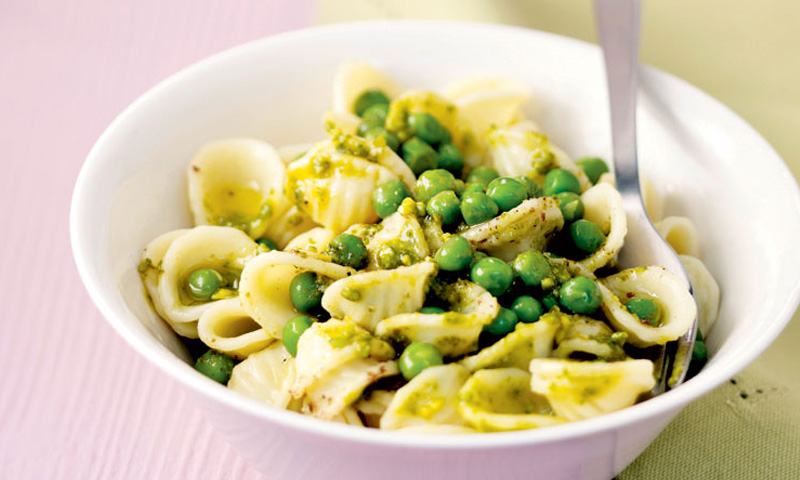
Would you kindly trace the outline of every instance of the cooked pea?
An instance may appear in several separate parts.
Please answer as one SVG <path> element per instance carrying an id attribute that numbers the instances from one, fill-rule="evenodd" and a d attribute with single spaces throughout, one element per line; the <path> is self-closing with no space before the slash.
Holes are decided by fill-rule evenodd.
<path id="1" fill-rule="evenodd" d="M 568 191 L 575 193 L 580 193 L 580 184 L 576 176 L 568 171 L 560 168 L 556 168 L 549 171 L 546 175 L 544 181 L 544 186 L 543 190 L 545 195 L 549 196 Z"/>
<path id="2" fill-rule="evenodd" d="M 552 276 L 552 268 L 547 258 L 540 252 L 534 249 L 531 249 L 519 254 L 512 262 L 514 273 L 528 286 L 540 287 L 543 280 Z"/>
<path id="3" fill-rule="evenodd" d="M 500 177 L 491 181 L 487 187 L 486 194 L 497 204 L 501 211 L 507 211 L 511 210 L 527 199 L 528 193 L 527 187 L 515 179 L 507 177 Z"/>
<path id="4" fill-rule="evenodd" d="M 483 193 L 477 192 L 471 192 L 463 194 L 461 205 L 461 212 L 465 222 L 469 225 L 475 225 L 489 220 L 496 216 L 499 210 L 498 206 L 490 197 Z"/>
<path id="5" fill-rule="evenodd" d="M 498 312 L 497 316 L 488 324 L 483 327 L 483 330 L 491 334 L 499 336 L 503 336 L 513 331 L 518 321 L 518 317 L 514 311 L 501 307 Z"/>
<path id="6" fill-rule="evenodd" d="M 514 274 L 512 268 L 505 262 L 498 258 L 488 257 L 479 261 L 472 266 L 470 274 L 471 281 L 481 286 L 497 298 L 504 293 L 511 285 L 514 278 Z"/>
<path id="7" fill-rule="evenodd" d="M 222 275 L 214 269 L 206 268 L 193 271 L 186 280 L 186 284 L 189 295 L 196 300 L 204 300 L 209 298 L 217 292 L 221 288 L 223 281 Z"/>
<path id="8" fill-rule="evenodd" d="M 405 183 L 398 179 L 388 181 L 378 186 L 372 193 L 372 203 L 376 212 L 381 218 L 385 218 L 396 212 L 404 199 L 411 197 L 411 193 Z"/>
<path id="9" fill-rule="evenodd" d="M 439 122 L 434 116 L 428 113 L 424 113 L 420 112 L 409 115 L 408 120 L 408 124 L 412 133 L 423 140 L 432 145 L 436 145 L 450 141 L 450 134 Z"/>
<path id="10" fill-rule="evenodd" d="M 484 166 L 478 166 L 471 170 L 466 179 L 467 183 L 468 182 L 478 183 L 485 189 L 492 180 L 499 177 L 499 175 L 495 170 L 490 167 Z"/>
<path id="11" fill-rule="evenodd" d="M 363 242 L 359 237 L 349 234 L 340 234 L 333 239 L 330 243 L 327 250 L 333 262 L 341 265 L 359 269 L 365 266 L 367 262 L 367 250 Z"/>
<path id="12" fill-rule="evenodd" d="M 261 238 L 256 240 L 256 243 L 262 245 L 266 246 L 269 250 L 279 250 L 277 243 L 272 240 L 268 238 Z"/>
<path id="13" fill-rule="evenodd" d="M 417 137 L 413 137 L 403 143 L 401 148 L 403 160 L 407 163 L 417 177 L 427 170 L 436 168 L 439 160 L 437 152 L 427 143 L 423 140 Z"/>
<path id="14" fill-rule="evenodd" d="M 418 201 L 427 203 L 433 196 L 440 192 L 456 189 L 455 179 L 452 174 L 445 170 L 441 169 L 434 169 L 423 172 L 418 178 L 414 186 L 414 192 L 415 196 Z"/>
<path id="15" fill-rule="evenodd" d="M 307 312 L 311 309 L 320 305 L 323 292 L 322 288 L 315 273 L 310 271 L 306 271 L 295 276 L 290 283 L 290 298 L 295 307 L 302 312 Z"/>
<path id="16" fill-rule="evenodd" d="M 453 190 L 442 191 L 433 196 L 426 205 L 426 210 L 429 215 L 433 217 L 440 216 L 444 225 L 449 225 L 457 222 L 460 217 L 460 201 Z"/>
<path id="17" fill-rule="evenodd" d="M 382 137 L 389 148 L 396 152 L 399 147 L 400 143 L 398 138 L 393 132 L 387 131 L 385 128 L 378 126 L 370 128 L 365 134 L 364 137 L 371 140 L 374 140 L 380 137 Z"/>
<path id="18" fill-rule="evenodd" d="M 594 253 L 602 245 L 606 238 L 597 224 L 581 218 L 570 225 L 570 233 L 574 244 L 581 250 L 588 253 Z"/>
<path id="19" fill-rule="evenodd" d="M 445 313 L 447 312 L 443 309 L 438 307 L 432 306 L 428 306 L 426 307 L 420 308 L 419 313 L 428 314 L 440 314 Z"/>
<path id="20" fill-rule="evenodd" d="M 291 319 L 285 323 L 282 333 L 282 341 L 287 351 L 294 357 L 297 355 L 297 347 L 300 336 L 309 328 L 312 326 L 315 320 L 307 315 L 301 315 Z"/>
<path id="21" fill-rule="evenodd" d="M 556 307 L 559 303 L 558 297 L 555 292 L 551 292 L 543 297 L 542 302 L 543 307 L 548 311 Z"/>
<path id="22" fill-rule="evenodd" d="M 560 209 L 564 218 L 565 222 L 571 222 L 582 218 L 584 213 L 584 207 L 581 199 L 579 195 L 573 192 L 563 192 L 556 195 L 556 200 L 558 201 Z"/>
<path id="23" fill-rule="evenodd" d="M 413 342 L 406 347 L 401 354 L 398 360 L 398 365 L 401 373 L 406 380 L 410 380 L 420 373 L 420 372 L 429 367 L 443 364 L 443 359 L 442 355 L 436 347 L 430 344 L 422 342 Z"/>
<path id="24" fill-rule="evenodd" d="M 609 172 L 609 169 L 607 165 L 601 158 L 593 157 L 585 157 L 578 160 L 576 164 L 582 169 L 593 184 L 597 183 L 602 174 Z"/>
<path id="25" fill-rule="evenodd" d="M 489 255 L 484 252 L 480 251 L 475 251 L 473 255 L 472 261 L 470 264 L 470 269 L 478 262 L 483 259 L 489 257 Z"/>
<path id="26" fill-rule="evenodd" d="M 625 305 L 627 310 L 638 317 L 642 321 L 654 326 L 658 326 L 660 323 L 660 306 L 654 301 L 647 298 L 640 298 L 631 298 Z"/>
<path id="27" fill-rule="evenodd" d="M 382 91 L 375 89 L 364 91 L 356 100 L 353 107 L 355 113 L 361 118 L 369 108 L 375 105 L 382 104 L 389 106 L 390 100 Z"/>
<path id="28" fill-rule="evenodd" d="M 230 357 L 222 353 L 210 349 L 198 358 L 195 364 L 195 369 L 210 378 L 224 385 L 227 384 L 234 366 L 234 360 Z"/>
<path id="29" fill-rule="evenodd" d="M 692 364 L 697 364 L 700 368 L 704 365 L 708 358 L 708 351 L 702 335 L 698 328 L 694 344 L 692 355 Z"/>
<path id="30" fill-rule="evenodd" d="M 439 250 L 435 253 L 435 259 L 441 269 L 447 271 L 459 271 L 469 266 L 473 259 L 473 251 L 471 246 L 467 240 L 459 235 L 455 235 L 447 239 Z"/>
<path id="31" fill-rule="evenodd" d="M 600 306 L 601 300 L 601 295 L 600 290 L 596 282 L 586 277 L 581 276 L 572 278 L 563 283 L 559 291 L 559 300 L 560 304 L 574 313 L 587 315 L 593 313 Z"/>
<path id="32" fill-rule="evenodd" d="M 543 313 L 543 308 L 540 302 L 531 296 L 524 295 L 517 298 L 512 304 L 511 309 L 516 314 L 520 321 L 527 323 L 532 323 L 537 321 Z"/>
<path id="33" fill-rule="evenodd" d="M 484 193 L 485 189 L 481 184 L 473 182 L 466 182 L 463 190 L 460 195 L 462 198 L 466 195 L 470 193 Z"/>
<path id="34" fill-rule="evenodd" d="M 522 175 L 515 178 L 527 188 L 528 198 L 535 198 L 541 195 L 541 190 L 538 184 L 531 179 L 532 178 Z"/>
<path id="35" fill-rule="evenodd" d="M 452 173 L 456 177 L 460 176 L 464 165 L 463 156 L 456 146 L 450 143 L 445 143 L 439 146 L 438 151 L 439 155 L 438 168 L 445 169 Z"/>
<path id="36" fill-rule="evenodd" d="M 377 126 L 381 127 L 385 126 L 385 122 L 390 105 L 383 103 L 373 105 L 364 111 L 362 118 L 362 123 L 366 123 L 373 127 Z"/>
<path id="37" fill-rule="evenodd" d="M 466 187 L 465 183 L 460 179 L 456 178 L 455 183 L 456 183 L 456 187 L 455 191 L 456 193 L 459 197 L 463 194 Z"/>

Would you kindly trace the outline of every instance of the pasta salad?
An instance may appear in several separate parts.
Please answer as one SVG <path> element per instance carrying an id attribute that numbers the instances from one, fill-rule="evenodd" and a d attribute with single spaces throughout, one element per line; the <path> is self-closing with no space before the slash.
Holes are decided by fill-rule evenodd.
<path id="1" fill-rule="evenodd" d="M 491 76 L 454 82 L 439 91 L 407 90 L 367 63 L 342 64 L 335 78 L 332 108 L 323 116 L 327 138 L 313 145 L 290 145 L 277 149 L 261 139 L 237 138 L 214 141 L 198 150 L 187 166 L 188 202 L 195 226 L 163 233 L 144 248 L 138 270 L 155 311 L 197 352 L 196 369 L 231 389 L 272 406 L 323 419 L 374 428 L 435 433 L 490 432 L 544 427 L 593 417 L 633 405 L 656 385 L 650 351 L 685 334 L 699 313 L 700 330 L 707 335 L 717 315 L 719 288 L 700 259 L 697 235 L 690 219 L 662 216 L 657 189 L 645 182 L 647 208 L 662 234 L 682 256 L 698 297 L 697 308 L 684 283 L 659 265 L 620 269 L 615 262 L 626 236 L 626 214 L 605 161 L 591 157 L 573 161 L 523 114 L 531 92 L 515 81 Z M 701 337 L 695 346 L 693 368 L 700 368 L 707 355 Z"/>

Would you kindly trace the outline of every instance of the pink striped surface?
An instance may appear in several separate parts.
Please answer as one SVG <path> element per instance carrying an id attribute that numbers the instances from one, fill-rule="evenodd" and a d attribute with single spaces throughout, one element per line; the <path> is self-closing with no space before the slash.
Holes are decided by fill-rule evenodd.
<path id="1" fill-rule="evenodd" d="M 141 0 L 134 2 L 111 2 L 99 0 L 0 0 L 0 231 L 0 306 L 0 343 L 3 377 L 0 387 L 0 479 L 221 478 L 251 479 L 264 478 L 249 467 L 201 417 L 176 384 L 141 358 L 112 331 L 88 299 L 72 260 L 68 237 L 69 202 L 74 181 L 90 146 L 116 114 L 152 85 L 181 68 L 212 53 L 263 36 L 311 24 L 312 0 L 229 1 L 197 0 Z"/>

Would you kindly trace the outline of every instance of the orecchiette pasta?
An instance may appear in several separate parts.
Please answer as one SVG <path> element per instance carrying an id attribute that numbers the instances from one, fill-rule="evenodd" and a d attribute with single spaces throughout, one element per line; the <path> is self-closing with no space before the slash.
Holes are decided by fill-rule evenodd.
<path id="1" fill-rule="evenodd" d="M 332 107 L 322 116 L 327 137 L 315 143 L 274 148 L 264 140 L 237 138 L 213 142 L 201 147 L 188 164 L 188 199 L 194 225 L 162 234 L 145 246 L 138 265 L 144 287 L 156 312 L 196 351 L 205 346 L 194 367 L 210 378 L 271 407 L 348 425 L 423 434 L 465 434 L 550 427 L 611 412 L 634 404 L 656 384 L 651 349 L 684 335 L 698 314 L 700 330 L 707 335 L 717 315 L 721 291 L 699 258 L 699 236 L 688 217 L 657 218 L 660 231 L 682 256 L 698 300 L 698 311 L 684 282 L 661 267 L 645 265 L 621 271 L 616 265 L 628 228 L 621 198 L 606 165 L 595 157 L 574 162 L 525 116 L 529 88 L 508 78 L 482 77 L 452 83 L 441 90 L 403 90 L 388 75 L 363 62 L 343 65 L 335 76 Z M 660 217 L 662 199 L 650 184 L 647 208 Z M 699 347 L 692 370 L 703 366 Z"/>

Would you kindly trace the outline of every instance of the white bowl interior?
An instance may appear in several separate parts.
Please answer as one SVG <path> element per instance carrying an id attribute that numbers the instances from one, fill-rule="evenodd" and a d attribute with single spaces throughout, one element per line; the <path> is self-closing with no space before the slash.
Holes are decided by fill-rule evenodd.
<path id="1" fill-rule="evenodd" d="M 115 121 L 92 151 L 76 186 L 72 215 L 73 242 L 77 263 L 92 297 L 115 328 L 150 360 L 168 364 L 166 351 L 187 358 L 175 336 L 150 310 L 136 269 L 141 249 L 154 237 L 169 230 L 190 225 L 184 171 L 191 154 L 206 142 L 226 137 L 252 136 L 279 145 L 322 139 L 321 115 L 331 102 L 332 79 L 337 65 L 346 60 L 369 60 L 408 87 L 436 88 L 467 75 L 494 73 L 516 78 L 530 87 L 535 99 L 528 114 L 571 156 L 594 155 L 610 158 L 610 141 L 604 78 L 599 50 L 587 44 L 537 32 L 481 25 L 428 22 L 401 24 L 379 23 L 334 27 L 270 38 L 226 52 L 176 75 L 141 98 Z M 703 257 L 723 291 L 719 320 L 708 340 L 712 360 L 697 379 L 653 402 L 686 402 L 721 383 L 757 356 L 782 329 L 797 305 L 800 262 L 794 244 L 800 236 L 800 198 L 792 176 L 768 144 L 732 112 L 687 84 L 651 69 L 643 69 L 639 107 L 639 148 L 642 172 L 656 180 L 666 199 L 666 213 L 693 218 L 702 239 Z M 168 368 L 186 383 L 194 382 L 192 369 Z M 234 392 L 214 392 L 236 403 Z"/>

